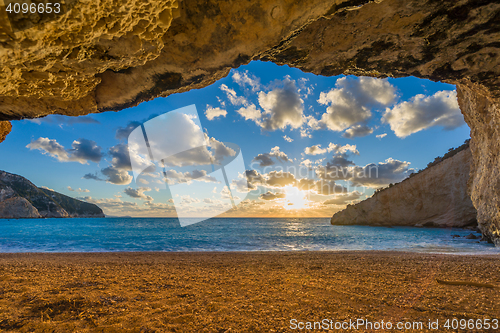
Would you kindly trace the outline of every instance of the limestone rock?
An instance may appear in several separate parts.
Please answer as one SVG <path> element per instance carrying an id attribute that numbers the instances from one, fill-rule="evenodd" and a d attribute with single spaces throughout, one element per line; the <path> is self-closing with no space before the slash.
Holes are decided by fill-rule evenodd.
<path id="1" fill-rule="evenodd" d="M 6 136 L 9 134 L 12 128 L 12 126 L 10 122 L 8 121 L 0 121 L 0 143 L 5 140 Z"/>
<path id="2" fill-rule="evenodd" d="M 38 211 L 29 201 L 24 198 L 18 197 L 14 197 L 4 200 L 0 200 L 0 218 L 37 218 L 41 217 Z"/>
<path id="3" fill-rule="evenodd" d="M 391 187 L 381 191 L 369 198 L 357 204 L 348 206 L 345 210 L 335 213 L 330 222 L 335 225 L 363 225 L 406 226 L 447 227 L 462 227 L 475 224 L 477 213 L 467 192 L 467 182 L 469 178 L 470 166 L 472 158 L 471 152 L 469 147 L 453 156 Z"/>
<path id="4" fill-rule="evenodd" d="M 497 99 L 493 98 L 485 89 L 476 84 L 461 85 L 457 91 L 459 104 L 465 119 L 471 128 L 471 147 L 473 158 L 471 169 L 471 176 L 468 183 L 472 201 L 478 212 L 479 228 L 484 235 L 500 247 L 500 106 Z"/>
<path id="5" fill-rule="evenodd" d="M 38 217 L 51 218 L 84 217 L 105 217 L 101 209 L 95 205 L 78 200 L 61 194 L 51 190 L 37 187 L 28 180 L 23 177 L 2 171 L 0 171 L 0 218 L 34 218 Z"/>

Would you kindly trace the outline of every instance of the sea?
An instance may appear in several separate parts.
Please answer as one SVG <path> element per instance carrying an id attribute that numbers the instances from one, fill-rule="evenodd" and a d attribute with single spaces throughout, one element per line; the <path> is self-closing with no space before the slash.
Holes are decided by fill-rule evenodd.
<path id="1" fill-rule="evenodd" d="M 355 251 L 378 250 L 419 252 L 424 253 L 474 254 L 500 254 L 500 249 L 486 242 L 464 238 L 470 234 L 477 234 L 469 230 L 402 227 L 334 226 L 330 224 L 329 218 L 214 218 L 182 228 L 176 218 L 120 218 L 28 219 L 0 219 L 0 252 L 5 253 L 36 252 L 48 253 L 59 252 L 93 252 L 148 251 L 183 252 L 200 251 Z"/>

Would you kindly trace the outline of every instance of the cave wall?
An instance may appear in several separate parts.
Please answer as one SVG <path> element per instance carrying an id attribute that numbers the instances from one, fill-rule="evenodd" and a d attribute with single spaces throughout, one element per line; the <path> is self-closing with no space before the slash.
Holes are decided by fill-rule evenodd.
<path id="1" fill-rule="evenodd" d="M 265 1 L 137 0 L 72 1 L 72 6 L 65 14 L 46 22 L 38 22 L 30 17 L 22 30 L 15 30 L 15 24 L 1 17 L 0 28 L 0 121 L 39 117 L 51 114 L 81 115 L 94 112 L 117 111 L 151 99 L 209 85 L 228 74 L 229 70 L 253 60 L 271 61 L 299 68 L 304 71 L 326 76 L 348 74 L 382 77 L 413 76 L 457 84 L 460 105 L 471 130 L 473 163 L 470 182 L 471 197 L 478 211 L 479 223 L 484 231 L 498 240 L 500 222 L 498 201 L 500 197 L 498 146 L 498 106 L 500 98 L 500 2 L 489 0 L 318 0 L 302 1 L 280 0 Z M 7 126 L 2 126 L 1 133 L 8 133 Z"/>
<path id="2" fill-rule="evenodd" d="M 458 101 L 465 118 L 471 129 L 471 149 L 473 158 L 468 186 L 472 201 L 477 210 L 479 227 L 485 236 L 494 241 L 496 245 L 500 247 L 500 109 L 498 99 L 493 98 L 489 92 L 478 84 L 465 83 L 457 86 Z"/>

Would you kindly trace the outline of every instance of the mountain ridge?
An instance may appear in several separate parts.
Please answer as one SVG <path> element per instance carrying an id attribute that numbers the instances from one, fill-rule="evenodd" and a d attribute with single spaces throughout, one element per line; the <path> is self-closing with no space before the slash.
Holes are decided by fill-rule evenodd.
<path id="1" fill-rule="evenodd" d="M 0 218 L 60 218 L 83 217 L 105 217 L 103 211 L 96 205 L 78 200 L 49 189 L 38 187 L 30 181 L 22 176 L 6 172 L 0 170 Z"/>

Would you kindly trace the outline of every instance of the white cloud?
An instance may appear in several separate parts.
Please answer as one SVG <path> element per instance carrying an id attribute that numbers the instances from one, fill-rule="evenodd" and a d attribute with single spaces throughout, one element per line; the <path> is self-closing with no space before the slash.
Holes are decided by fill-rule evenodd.
<path id="1" fill-rule="evenodd" d="M 84 190 L 80 189 L 82 188 L 74 189 L 70 186 L 67 187 L 69 191 L 71 191 L 81 193 L 86 193 L 91 192 L 87 189 L 82 189 Z"/>
<path id="2" fill-rule="evenodd" d="M 343 146 L 339 144 L 336 144 L 330 143 L 327 149 L 329 153 L 330 152 L 334 152 L 340 154 L 353 153 L 351 154 L 359 155 L 359 151 L 357 149 L 356 145 L 353 145 L 347 144 Z"/>
<path id="3" fill-rule="evenodd" d="M 213 156 L 214 163 L 217 164 L 221 164 L 222 160 L 226 157 L 236 156 L 236 151 L 229 147 L 228 147 L 221 142 L 212 137 L 213 138 L 208 138 L 208 136 L 207 135 L 208 146 L 210 147 L 210 151 Z"/>
<path id="4" fill-rule="evenodd" d="M 237 94 L 235 90 L 230 88 L 226 85 L 225 84 L 221 84 L 220 89 L 224 92 L 225 92 L 227 97 L 232 105 L 247 105 L 248 103 L 245 97 L 241 96 L 237 96 Z"/>
<path id="5" fill-rule="evenodd" d="M 387 185 L 391 183 L 396 183 L 401 181 L 414 171 L 410 166 L 410 162 L 401 161 L 390 158 L 383 162 L 368 164 L 364 166 L 355 166 L 353 162 L 348 160 L 343 156 L 334 156 L 332 160 L 328 162 L 325 166 L 319 166 L 315 168 L 316 175 L 321 179 L 330 180 L 349 180 L 354 186 L 362 186 L 375 188 Z"/>
<path id="6" fill-rule="evenodd" d="M 101 149 L 94 141 L 81 138 L 72 142 L 72 149 L 66 149 L 54 139 L 40 137 L 36 140 L 32 140 L 26 147 L 32 150 L 36 149 L 42 151 L 43 154 L 47 154 L 61 162 L 78 162 L 82 164 L 87 164 L 89 160 L 98 164 L 103 156 Z"/>
<path id="7" fill-rule="evenodd" d="M 210 138 L 208 135 L 204 134 L 205 140 L 200 146 L 168 157 L 164 159 L 165 165 L 170 166 L 181 167 L 193 165 L 221 164 L 225 157 L 235 156 L 236 152 L 232 148 L 228 147 L 223 143 L 214 138 Z"/>
<path id="8" fill-rule="evenodd" d="M 286 135 L 285 136 L 284 134 L 283 139 L 288 142 L 293 142 L 294 140 Z"/>
<path id="9" fill-rule="evenodd" d="M 217 179 L 212 176 L 209 176 L 205 170 L 194 170 L 191 172 L 179 172 L 175 170 L 167 170 L 165 173 L 167 180 L 168 184 L 171 185 L 184 182 L 189 182 L 193 180 L 204 182 L 211 182 L 218 183 Z"/>
<path id="10" fill-rule="evenodd" d="M 220 117 L 224 117 L 227 115 L 227 111 L 218 107 L 214 108 L 209 105 L 207 105 L 207 110 L 206 108 L 205 114 L 208 120 L 212 120 L 215 118 Z"/>
<path id="11" fill-rule="evenodd" d="M 346 130 L 342 136 L 346 138 L 363 137 L 369 135 L 373 133 L 373 129 L 363 124 L 359 124 L 351 127 Z"/>
<path id="12" fill-rule="evenodd" d="M 352 153 L 358 155 L 359 155 L 359 151 L 356 149 L 356 145 L 353 145 L 347 144 L 343 146 L 339 144 L 330 143 L 328 147 L 326 148 L 321 148 L 321 144 L 310 146 L 312 147 L 306 147 L 304 151 L 305 154 L 310 155 L 319 155 L 323 154 L 327 152 L 332 152 L 332 151 L 337 154 L 341 154 Z"/>
<path id="13" fill-rule="evenodd" d="M 150 196 L 143 193 L 145 192 L 151 191 L 151 188 L 147 187 L 141 187 L 136 189 L 128 187 L 124 191 L 124 193 L 133 198 L 136 198 L 149 201 L 153 201 L 153 198 Z"/>
<path id="14" fill-rule="evenodd" d="M 260 199 L 265 200 L 271 200 L 282 199 L 286 197 L 286 194 L 284 193 L 278 193 L 269 191 L 265 193 L 264 193 L 259 196 Z"/>
<path id="15" fill-rule="evenodd" d="M 278 129 L 282 130 L 289 126 L 294 129 L 298 128 L 303 125 L 304 119 L 303 112 L 304 108 L 302 99 L 301 99 L 294 81 L 287 77 L 280 83 L 281 87 L 276 88 L 267 93 L 261 91 L 258 96 L 259 104 L 264 110 L 260 124 L 263 129 L 269 131 L 274 131 Z"/>
<path id="16" fill-rule="evenodd" d="M 308 83 L 309 79 L 305 78 L 300 78 L 296 81 L 298 81 L 298 87 L 299 85 L 298 93 L 302 95 L 304 99 L 306 99 L 312 94 L 314 89 L 312 85 L 308 85 Z"/>
<path id="17" fill-rule="evenodd" d="M 106 181 L 113 184 L 118 185 L 126 185 L 130 184 L 133 178 L 126 170 L 121 170 L 111 166 L 101 170 L 101 173 L 107 177 Z M 88 173 L 84 178 L 90 179 L 86 177 L 86 176 L 90 175 Z M 97 179 L 95 180 L 99 180 L 101 179 Z"/>
<path id="18" fill-rule="evenodd" d="M 351 180 L 353 184 L 376 188 L 382 186 L 386 186 L 392 183 L 399 183 L 415 170 L 410 168 L 410 163 L 405 161 L 400 161 L 389 157 L 385 162 L 380 162 L 376 164 L 369 164 L 363 167 L 357 166 L 354 169 L 354 176 Z"/>
<path id="19" fill-rule="evenodd" d="M 328 105 L 326 112 L 322 116 L 320 122 L 329 129 L 333 131 L 342 131 L 352 126 L 368 121 L 372 117 L 371 107 L 377 105 L 387 106 L 393 102 L 396 98 L 395 89 L 387 80 L 365 77 L 356 78 L 344 77 L 337 80 L 335 88 L 326 93 L 322 91 L 317 102 L 324 105 Z"/>
<path id="20" fill-rule="evenodd" d="M 247 120 L 251 120 L 255 122 L 260 126 L 260 122 L 259 119 L 260 119 L 262 115 L 260 110 L 258 110 L 254 104 L 250 104 L 249 106 L 243 107 L 236 111 L 239 114 Z"/>
<path id="21" fill-rule="evenodd" d="M 306 159 L 302 161 L 301 160 L 300 165 L 303 166 L 310 168 L 312 167 L 312 163 L 314 162 L 310 161 L 312 160 Z"/>
<path id="22" fill-rule="evenodd" d="M 327 152 L 327 149 L 323 148 L 321 148 L 321 144 L 317 144 L 319 145 L 314 145 L 310 147 L 306 147 L 304 151 L 305 154 L 310 155 L 319 155 L 323 154 Z"/>
<path id="23" fill-rule="evenodd" d="M 387 133 L 383 133 L 383 134 L 376 135 L 376 138 L 381 139 L 387 136 Z"/>
<path id="24" fill-rule="evenodd" d="M 183 195 L 182 197 L 181 195 L 181 200 L 180 204 L 183 205 L 187 205 L 197 203 L 198 203 L 201 201 L 197 198 L 193 198 L 189 195 Z"/>
<path id="25" fill-rule="evenodd" d="M 254 161 L 258 162 L 261 167 L 269 166 L 275 164 L 275 160 L 279 161 L 280 162 L 286 162 L 290 161 L 290 160 L 287 155 L 287 154 L 281 151 L 279 146 L 276 146 L 271 149 L 270 153 L 266 153 L 257 155 L 253 160 Z"/>
<path id="26" fill-rule="evenodd" d="M 41 186 L 39 187 L 47 190 L 54 191 L 54 190 L 46 186 Z"/>
<path id="27" fill-rule="evenodd" d="M 257 91 L 260 87 L 260 80 L 256 77 L 250 74 L 246 71 L 241 73 L 237 71 L 234 71 L 232 78 L 234 82 L 238 84 L 241 88 L 245 88 L 246 86 L 250 86 L 252 91 Z"/>
<path id="28" fill-rule="evenodd" d="M 447 130 L 452 130 L 465 124 L 464 120 L 459 108 L 456 91 L 440 91 L 431 96 L 427 96 L 420 94 L 415 96 L 409 101 L 403 102 L 395 106 L 391 109 L 387 108 L 382 119 L 383 122 L 388 123 L 398 137 L 404 138 L 412 134 L 425 129 L 436 126 L 441 126 Z"/>

